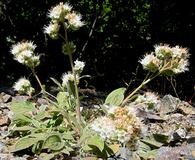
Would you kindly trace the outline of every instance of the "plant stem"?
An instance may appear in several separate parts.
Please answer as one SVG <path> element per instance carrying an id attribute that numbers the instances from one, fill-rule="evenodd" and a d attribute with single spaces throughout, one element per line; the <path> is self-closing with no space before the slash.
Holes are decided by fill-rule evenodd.
<path id="1" fill-rule="evenodd" d="M 77 81 L 76 72 L 75 74 L 73 63 L 72 54 L 69 54 L 69 57 L 72 70 L 74 77 L 74 84 L 75 88 L 76 100 L 76 117 L 79 124 L 81 124 L 81 117 L 80 106 L 79 93 L 78 92 Z"/>
<path id="2" fill-rule="evenodd" d="M 124 99 L 121 105 L 121 106 L 125 106 L 131 97 L 145 85 L 152 80 L 150 79 L 147 80 L 142 82 L 135 90 Z"/>
<path id="3" fill-rule="evenodd" d="M 45 91 L 45 90 L 41 82 L 36 73 L 34 69 L 31 69 L 33 74 L 37 81 L 41 89 L 41 92 L 44 93 Z"/>
<path id="4" fill-rule="evenodd" d="M 41 89 L 41 93 L 45 94 L 46 96 L 46 94 L 55 99 L 56 99 L 56 97 L 48 92 L 46 91 L 41 82 L 34 69 L 31 69 L 33 74 L 37 81 Z"/>
<path id="5" fill-rule="evenodd" d="M 72 71 L 74 78 L 74 83 L 76 98 L 76 117 L 79 124 L 81 124 L 81 119 L 80 104 L 79 95 L 78 91 L 77 80 L 76 74 L 74 70 L 73 60 L 72 55 L 72 53 L 68 53 L 69 58 Z M 64 36 L 65 44 L 68 44 L 68 38 L 66 26 L 64 24 L 65 38 Z"/>

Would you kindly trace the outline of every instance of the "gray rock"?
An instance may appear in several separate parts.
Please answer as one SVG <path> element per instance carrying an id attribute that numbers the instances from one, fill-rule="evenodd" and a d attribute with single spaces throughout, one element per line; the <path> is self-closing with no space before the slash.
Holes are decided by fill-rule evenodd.
<path id="1" fill-rule="evenodd" d="M 29 99 L 29 96 L 14 96 L 16 97 L 12 97 L 12 101 L 23 101 L 21 100 L 26 101 Z"/>
<path id="2" fill-rule="evenodd" d="M 177 106 L 181 101 L 181 100 L 170 95 L 166 95 L 161 99 L 160 110 L 161 114 L 165 114 L 174 112 L 176 110 Z"/>
<path id="3" fill-rule="evenodd" d="M 193 152 L 195 148 L 195 144 L 188 144 L 190 145 L 186 145 L 178 147 L 162 147 L 159 149 L 158 150 L 156 160 L 178 160 L 182 158 L 182 157 L 188 159 L 195 159 L 194 154 L 193 156 Z"/>
<path id="4" fill-rule="evenodd" d="M 4 143 L 0 141 L 0 153 L 2 153 L 4 151 L 5 145 Z"/>
<path id="5" fill-rule="evenodd" d="M 1 93 L 0 94 L 0 102 L 2 103 L 6 103 L 10 101 L 11 101 L 12 98 L 11 95 L 7 94 L 3 92 Z"/>

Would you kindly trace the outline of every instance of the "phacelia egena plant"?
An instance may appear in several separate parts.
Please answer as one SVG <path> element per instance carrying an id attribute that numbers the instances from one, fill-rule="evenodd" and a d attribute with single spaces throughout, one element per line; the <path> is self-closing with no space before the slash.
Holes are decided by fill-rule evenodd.
<path id="1" fill-rule="evenodd" d="M 122 154 L 121 148 L 127 148 L 130 150 L 136 150 L 138 142 L 143 132 L 143 125 L 141 121 L 134 112 L 130 104 L 138 104 L 143 103 L 146 107 L 143 109 L 153 111 L 158 109 L 154 107 L 159 101 L 158 96 L 151 92 L 147 92 L 143 94 L 138 94 L 139 90 L 158 76 L 172 76 L 187 71 L 189 63 L 189 54 L 187 49 L 177 46 L 173 47 L 161 44 L 154 46 L 154 51 L 140 59 L 139 62 L 148 73 L 142 83 L 134 90 L 125 94 L 127 88 L 120 88 L 110 93 L 107 97 L 104 104 L 101 106 L 104 112 L 102 116 L 91 119 L 83 118 L 81 114 L 80 100 L 78 87 L 82 72 L 85 66 L 84 62 L 77 60 L 73 60 L 73 53 L 76 52 L 76 46 L 68 37 L 68 32 L 77 30 L 85 24 L 82 20 L 81 14 L 77 13 L 70 4 L 62 2 L 51 8 L 48 13 L 48 17 L 50 21 L 47 25 L 43 27 L 44 33 L 48 35 L 51 39 L 63 39 L 62 49 L 62 53 L 68 57 L 70 62 L 71 71 L 62 74 L 61 83 L 52 78 L 52 80 L 60 87 L 60 92 L 55 96 L 46 91 L 45 87 L 41 82 L 36 72 L 36 68 L 40 63 L 40 56 L 35 52 L 37 46 L 31 41 L 24 41 L 14 44 L 11 48 L 11 52 L 15 60 L 29 68 L 36 79 L 41 89 L 43 96 L 47 101 L 47 105 L 37 106 L 35 103 L 27 101 L 19 102 L 12 102 L 11 109 L 14 113 L 10 127 L 10 136 L 18 135 L 11 147 L 11 151 L 15 152 L 29 148 L 36 154 L 43 158 L 51 159 L 61 154 L 71 155 L 72 154 L 82 158 L 86 156 L 94 156 L 106 159 L 118 154 Z M 29 80 L 25 78 L 20 78 L 13 86 L 14 90 L 21 94 L 28 94 L 31 98 L 35 90 L 31 85 Z M 24 111 L 20 110 L 23 106 Z"/>

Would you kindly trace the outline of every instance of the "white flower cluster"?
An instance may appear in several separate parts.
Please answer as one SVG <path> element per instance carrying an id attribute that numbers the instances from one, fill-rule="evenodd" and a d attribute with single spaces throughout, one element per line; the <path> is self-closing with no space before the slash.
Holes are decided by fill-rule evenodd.
<path id="1" fill-rule="evenodd" d="M 33 68 L 39 65 L 40 63 L 39 57 L 40 59 L 40 57 L 34 54 L 34 49 L 35 51 L 36 45 L 32 43 L 34 42 L 28 41 L 24 42 L 20 42 L 18 43 L 13 45 L 11 49 L 11 54 L 15 55 L 14 56 L 14 59 L 18 61 L 18 62 L 23 64 L 29 67 L 33 67 Z"/>
<path id="2" fill-rule="evenodd" d="M 14 90 L 18 92 L 20 94 L 25 94 L 32 95 L 30 94 L 34 93 L 34 89 L 35 88 L 31 87 L 31 85 L 30 81 L 25 78 L 20 78 L 16 83 L 15 81 L 14 87 L 13 85 Z"/>
<path id="3" fill-rule="evenodd" d="M 135 140 L 140 136 L 141 132 L 141 123 L 137 117 L 134 114 L 130 113 L 127 107 L 118 107 L 113 113 L 113 114 L 107 116 L 101 117 L 98 118 L 93 121 L 90 126 L 91 130 L 98 134 L 102 139 L 108 142 L 114 141 L 125 144 L 130 143 Z"/>
<path id="4" fill-rule="evenodd" d="M 105 109 L 108 115 L 114 114 L 115 110 L 119 107 L 118 106 L 112 105 L 106 105 L 104 104 L 103 106 Z"/>
<path id="5" fill-rule="evenodd" d="M 74 82 L 74 77 L 73 73 L 69 72 L 68 73 L 64 73 L 62 76 L 62 85 L 64 88 L 68 88 L 67 87 L 70 82 Z M 79 82 L 79 77 L 77 74 L 76 77 L 77 85 Z"/>
<path id="6" fill-rule="evenodd" d="M 61 2 L 60 3 L 49 10 L 49 12 L 48 16 L 51 20 L 50 24 L 49 25 L 44 27 L 44 33 L 48 34 L 52 39 L 57 39 L 58 37 L 58 33 L 60 28 L 60 24 L 64 24 L 68 30 L 69 28 L 74 30 L 78 29 L 84 25 L 84 22 L 80 19 L 82 19 L 82 16 L 81 15 L 76 13 L 73 11 L 72 10 L 72 6 L 70 4 Z"/>
<path id="7" fill-rule="evenodd" d="M 116 128 L 113 122 L 110 118 L 106 117 L 100 117 L 96 119 L 92 122 L 91 127 L 91 129 L 97 133 L 103 140 L 106 140 L 113 139 L 115 131 L 116 131 Z"/>
<path id="8" fill-rule="evenodd" d="M 155 45 L 155 51 L 150 54 L 146 54 L 143 59 L 142 59 L 139 61 L 142 65 L 145 70 L 148 70 L 152 72 L 160 71 L 163 73 L 161 74 L 169 75 L 181 73 L 187 71 L 188 71 L 189 61 L 188 63 L 189 54 L 187 49 L 186 48 L 178 47 L 180 46 L 170 47 L 171 46 L 164 44 L 166 45 Z"/>
<path id="9" fill-rule="evenodd" d="M 153 109 L 158 106 L 158 105 L 160 102 L 159 98 L 155 93 L 149 92 L 144 93 L 146 94 L 140 95 L 136 98 L 135 103 L 142 103 L 147 105 L 147 108 L 145 109 Z"/>
<path id="10" fill-rule="evenodd" d="M 84 67 L 85 67 L 85 63 L 81 61 L 77 60 L 75 61 L 74 62 L 74 71 L 77 73 L 81 73 L 82 72 Z"/>
<path id="11" fill-rule="evenodd" d="M 82 72 L 85 65 L 85 63 L 81 61 L 77 60 L 73 62 L 75 63 L 74 64 L 73 68 L 76 74 L 76 82 L 78 85 L 79 81 L 79 76 L 81 72 Z M 74 74 L 70 72 L 66 73 L 65 72 L 62 76 L 62 85 L 64 88 L 68 88 L 67 87 L 69 83 L 70 82 L 74 82 Z"/>

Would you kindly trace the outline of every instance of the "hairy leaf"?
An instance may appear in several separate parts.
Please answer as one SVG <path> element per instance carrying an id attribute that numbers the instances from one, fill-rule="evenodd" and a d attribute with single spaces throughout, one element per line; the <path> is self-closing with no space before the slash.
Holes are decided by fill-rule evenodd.
<path id="1" fill-rule="evenodd" d="M 59 107 L 63 108 L 68 105 L 68 101 L 67 96 L 65 92 L 59 92 L 57 95 L 57 100 Z"/>
<path id="2" fill-rule="evenodd" d="M 37 142 L 39 140 L 36 138 L 31 137 L 27 136 L 29 137 L 24 137 L 19 139 L 16 143 L 15 145 L 11 146 L 11 152 L 14 152 L 29 148 L 31 146 Z"/>
<path id="3" fill-rule="evenodd" d="M 35 111 L 35 104 L 31 102 L 27 101 L 20 101 L 16 102 L 12 102 L 11 105 L 11 111 L 15 113 L 13 114 L 26 114 L 26 113 Z"/>
<path id="4" fill-rule="evenodd" d="M 59 150 L 63 148 L 63 143 L 60 136 L 57 134 L 53 134 L 49 136 L 48 136 L 46 140 L 45 139 L 44 148 L 48 148 L 55 151 Z"/>
<path id="5" fill-rule="evenodd" d="M 88 146 L 90 147 L 91 146 L 95 146 L 96 147 L 102 152 L 104 148 L 104 142 L 99 136 L 95 135 L 95 136 L 90 137 L 87 141 Z"/>
<path id="6" fill-rule="evenodd" d="M 126 89 L 127 88 L 119 88 L 115 90 L 110 93 L 107 97 L 105 101 L 105 104 L 116 105 L 117 106 L 121 104 L 124 98 L 124 93 Z"/>

